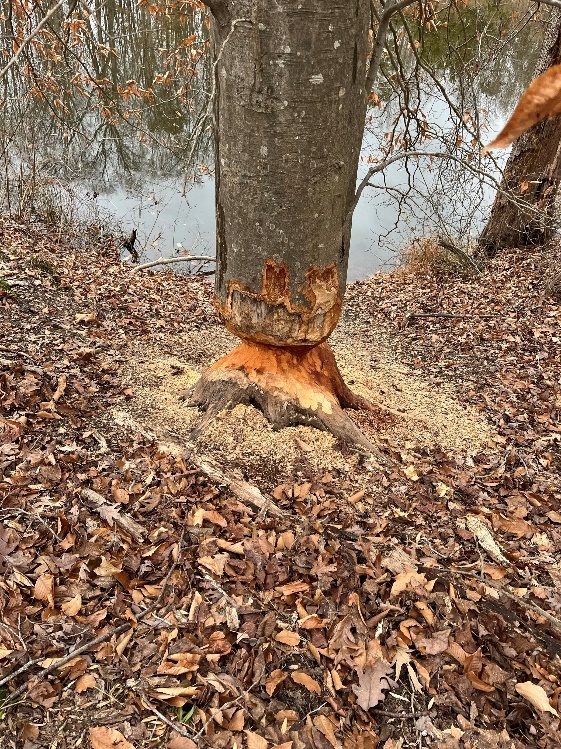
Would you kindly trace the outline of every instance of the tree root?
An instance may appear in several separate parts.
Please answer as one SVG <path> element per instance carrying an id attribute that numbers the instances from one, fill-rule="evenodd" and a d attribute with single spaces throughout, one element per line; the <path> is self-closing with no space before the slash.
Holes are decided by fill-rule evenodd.
<path id="1" fill-rule="evenodd" d="M 218 413 L 241 404 L 252 405 L 260 409 L 275 429 L 298 425 L 310 426 L 329 432 L 344 442 L 357 445 L 372 453 L 383 462 L 388 461 L 345 413 L 343 408 L 377 410 L 368 400 L 354 393 L 346 386 L 338 369 L 332 350 L 325 342 L 313 347 L 278 347 L 244 340 L 241 345 L 215 363 L 204 373 L 191 392 L 190 402 L 207 412 L 194 431 L 194 436 L 200 434 Z"/>

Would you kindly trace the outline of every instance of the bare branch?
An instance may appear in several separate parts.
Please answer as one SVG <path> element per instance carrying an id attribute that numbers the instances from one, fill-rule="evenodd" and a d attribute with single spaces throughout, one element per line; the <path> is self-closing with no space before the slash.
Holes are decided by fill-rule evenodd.
<path id="1" fill-rule="evenodd" d="M 532 0 L 538 4 L 538 5 L 543 4 L 558 8 L 561 8 L 561 1 L 557 0 Z"/>
<path id="2" fill-rule="evenodd" d="M 358 186 L 343 226 L 343 233 L 350 230 L 352 216 L 357 205 L 364 190 L 367 186 L 376 186 L 370 183 L 370 180 L 373 175 L 383 171 L 389 166 L 398 161 L 412 157 L 419 157 L 448 159 L 462 166 L 473 174 L 485 180 L 487 184 L 491 186 L 510 200 L 518 203 L 516 196 L 504 189 L 500 182 L 491 174 L 482 169 L 455 155 L 444 151 L 433 151 L 411 150 L 397 154 L 382 161 L 370 168 Z M 537 214 L 541 215 L 537 208 L 535 209 Z"/>
<path id="3" fill-rule="evenodd" d="M 135 272 L 159 265 L 163 265 L 172 263 L 194 261 L 200 261 L 205 264 L 208 262 L 215 262 L 217 258 L 209 256 L 183 256 L 179 257 L 166 258 L 160 257 L 159 259 L 142 264 L 133 268 L 133 272 Z"/>
<path id="4" fill-rule="evenodd" d="M 382 55 L 384 49 L 386 36 L 389 28 L 390 21 L 393 15 L 408 6 L 413 4 L 417 0 L 401 0 L 398 2 L 388 3 L 383 13 L 379 19 L 378 31 L 374 41 L 372 51 L 366 82 L 366 89 L 367 93 L 371 92 L 379 69 Z"/>

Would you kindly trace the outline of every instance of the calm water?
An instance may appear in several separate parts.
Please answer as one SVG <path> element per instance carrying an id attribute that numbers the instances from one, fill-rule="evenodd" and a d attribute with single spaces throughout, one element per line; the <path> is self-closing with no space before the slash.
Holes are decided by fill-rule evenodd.
<path id="1" fill-rule="evenodd" d="M 136 227 L 139 251 L 143 260 L 176 255 L 188 250 L 193 254 L 214 255 L 214 186 L 212 176 L 211 134 L 207 131 L 188 173 L 188 187 L 184 193 L 185 158 L 196 118 L 206 100 L 203 82 L 208 76 L 208 57 L 190 54 L 173 83 L 154 87 L 155 99 L 136 102 L 143 126 L 135 131 L 129 111 L 110 120 L 100 118 L 76 96 L 67 96 L 66 111 L 56 123 L 37 110 L 39 103 L 23 105 L 15 77 L 4 95 L 14 122 L 27 121 L 23 133 L 5 117 L 4 137 L 14 161 L 29 168 L 32 152 L 34 169 L 52 179 L 70 178 L 78 193 L 88 196 L 86 202 L 111 215 L 126 235 Z M 396 94 L 397 72 L 387 60 L 376 89 L 383 107 L 371 109 L 363 143 L 359 179 L 372 161 L 378 157 L 405 105 L 417 115 L 409 123 L 410 147 L 433 151 L 447 151 L 476 165 L 478 151 L 461 121 L 475 127 L 477 115 L 489 125 L 489 136 L 499 130 L 531 76 L 544 21 L 533 20 L 525 5 L 511 1 L 462 10 L 462 17 L 451 15 L 445 25 L 425 36 L 422 62 L 435 68 L 437 81 L 413 75 L 415 61 L 406 36 L 394 44 L 392 57 L 401 59 L 401 74 L 408 94 Z M 393 264 L 397 251 L 414 236 L 439 233 L 466 240 L 481 227 L 494 192 L 458 164 L 438 160 L 431 168 L 426 160 L 408 165 L 395 164 L 373 180 L 379 187 L 366 189 L 354 216 L 348 280 L 361 279 Z M 199 19 L 185 18 L 152 19 L 131 0 L 117 6 L 112 0 L 90 21 L 92 34 L 103 37 L 118 51 L 118 59 L 92 56 L 95 73 L 117 87 L 132 79 L 148 89 L 163 69 L 161 50 L 179 49 L 187 34 L 198 35 L 196 44 L 202 49 L 206 32 Z M 187 63 L 193 77 L 188 97 L 183 90 Z M 179 263 L 170 267 L 181 272 L 189 267 Z M 457 108 L 460 118 L 451 113 L 451 105 Z"/>

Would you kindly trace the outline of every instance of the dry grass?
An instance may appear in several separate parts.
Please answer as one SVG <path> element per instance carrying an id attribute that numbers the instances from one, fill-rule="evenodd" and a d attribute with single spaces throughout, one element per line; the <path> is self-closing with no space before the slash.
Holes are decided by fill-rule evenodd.
<path id="1" fill-rule="evenodd" d="M 407 247 L 403 250 L 400 268 L 401 272 L 421 278 L 454 278 L 471 276 L 475 269 L 471 266 L 468 257 L 462 257 L 461 250 L 456 252 L 443 245 L 440 239 L 436 237 L 416 239 Z"/>

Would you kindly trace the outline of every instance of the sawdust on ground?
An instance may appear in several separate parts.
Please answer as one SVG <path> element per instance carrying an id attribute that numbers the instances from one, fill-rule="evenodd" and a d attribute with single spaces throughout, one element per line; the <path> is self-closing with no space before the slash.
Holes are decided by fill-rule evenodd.
<path id="1" fill-rule="evenodd" d="M 438 445 L 450 453 L 472 455 L 493 439 L 494 430 L 481 413 L 460 403 L 451 384 L 430 382 L 398 359 L 389 339 L 377 335 L 375 348 L 370 340 L 361 340 L 355 329 L 345 329 L 344 323 L 330 339 L 343 376 L 352 389 L 380 405 L 380 413 L 354 412 L 353 417 L 368 437 L 379 445 L 389 444 L 405 453 L 413 449 Z M 352 449 L 341 450 L 331 435 L 309 427 L 295 427 L 274 431 L 261 413 L 251 406 L 240 405 L 231 411 L 220 414 L 196 439 L 197 451 L 215 459 L 218 463 L 248 480 L 260 481 L 262 485 L 274 485 L 285 478 L 338 469 L 348 474 L 354 472 L 362 456 Z M 191 432 L 200 418 L 200 412 L 183 399 L 204 368 L 236 346 L 236 339 L 218 324 L 207 331 L 183 337 L 167 347 L 167 351 L 156 350 L 147 344 L 131 346 L 123 360 L 125 374 L 134 396 L 116 409 L 117 421 L 123 422 L 123 409 L 129 413 L 133 422 L 153 434 L 180 442 L 191 440 Z"/>

